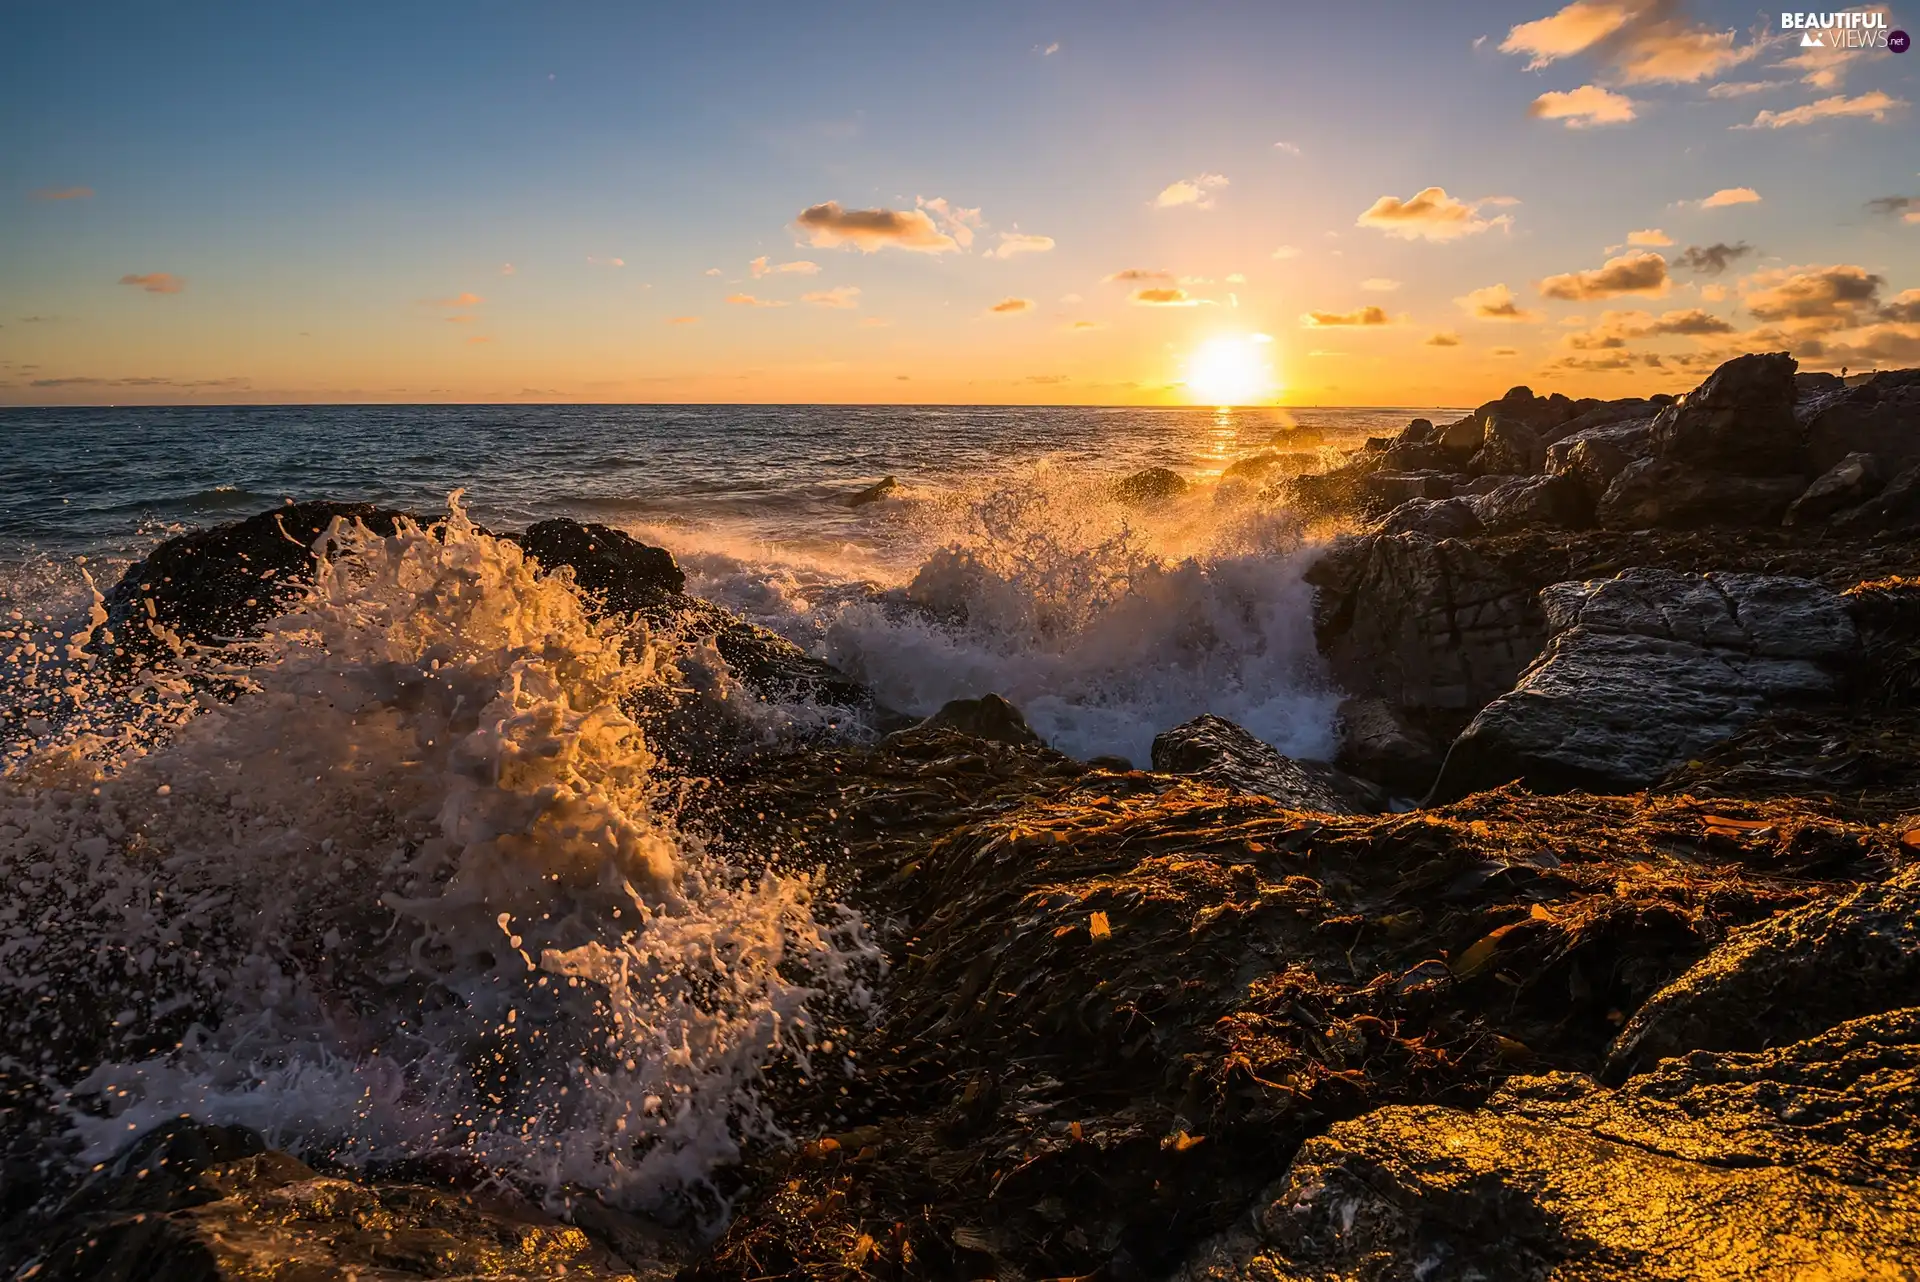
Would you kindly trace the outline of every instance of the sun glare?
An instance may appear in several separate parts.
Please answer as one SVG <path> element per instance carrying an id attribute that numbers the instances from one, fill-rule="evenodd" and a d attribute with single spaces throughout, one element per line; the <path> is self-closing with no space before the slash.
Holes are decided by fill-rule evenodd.
<path id="1" fill-rule="evenodd" d="M 1276 391 L 1274 374 L 1266 353 L 1272 339 L 1263 334 L 1217 335 L 1199 347 L 1188 359 L 1186 385 L 1191 403 L 1218 406 L 1246 405 L 1270 400 Z"/>

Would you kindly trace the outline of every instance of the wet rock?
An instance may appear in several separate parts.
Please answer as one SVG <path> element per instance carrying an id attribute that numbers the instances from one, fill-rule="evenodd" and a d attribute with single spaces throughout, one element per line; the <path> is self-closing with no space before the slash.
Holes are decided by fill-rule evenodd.
<path id="1" fill-rule="evenodd" d="M 335 518 L 364 522 L 379 534 L 391 535 L 404 513 L 371 505 L 320 500 L 288 505 L 247 519 L 168 539 L 126 571 L 121 580 L 105 594 L 109 627 L 124 646 L 154 645 L 155 640 L 143 621 L 151 619 L 190 642 L 207 643 L 257 634 L 262 626 L 282 612 L 290 600 L 312 580 L 313 546 Z"/>
<path id="2" fill-rule="evenodd" d="M 901 488 L 895 477 L 889 475 L 879 481 L 848 496 L 843 500 L 846 506 L 855 508 L 867 505 L 895 495 Z"/>
<path id="3" fill-rule="evenodd" d="M 1853 535 L 1909 533 L 1920 529 L 1920 461 L 1895 475 L 1877 495 L 1858 506 L 1838 514 L 1832 523 L 1836 530 Z"/>
<path id="4" fill-rule="evenodd" d="M 1288 808 L 1342 814 L 1383 809 L 1386 798 L 1376 789 L 1322 763 L 1302 762 L 1289 758 L 1233 722 L 1211 714 L 1204 714 L 1156 736 L 1152 745 L 1152 766 L 1156 772 L 1187 776 L 1224 787 L 1270 797 Z"/>
<path id="5" fill-rule="evenodd" d="M 1643 423 L 1649 426 L 1662 408 L 1674 398 L 1668 397 L 1626 398 L 1598 403 L 1582 410 L 1573 418 L 1541 432 L 1541 440 L 1549 446 L 1579 436 L 1592 437 L 1598 435 L 1594 429 L 1620 426 L 1629 423 Z"/>
<path id="6" fill-rule="evenodd" d="M 1481 532 L 1483 527 L 1471 504 L 1460 498 L 1442 499 L 1415 498 L 1407 500 L 1391 509 L 1374 529 L 1383 534 L 1414 534 L 1432 540 L 1462 537 Z"/>
<path id="7" fill-rule="evenodd" d="M 1451 722 L 1449 735 L 1489 701 L 1506 692 L 1546 639 L 1535 590 L 1514 579 L 1462 540 L 1431 541 L 1412 535 L 1369 535 L 1335 544 L 1305 575 L 1316 588 L 1315 623 L 1317 640 L 1335 681 L 1353 696 L 1383 698 L 1397 707 Z"/>
<path id="8" fill-rule="evenodd" d="M 1812 1276 L 1897 1277 L 1920 1252 L 1920 1170 L 1909 1138 L 1920 1106 L 1920 1011 L 1905 1010 L 1841 1026 L 1820 1038 L 1757 1054 L 1694 1055 L 1612 1091 L 1570 1072 L 1514 1079 L 1475 1112 L 1436 1107 L 1392 1107 L 1338 1125 L 1302 1145 L 1288 1177 L 1263 1194 L 1243 1224 L 1207 1244 L 1174 1276 L 1184 1282 L 1253 1277 L 1299 1282 L 1333 1279 L 1501 1278 L 1618 1280 Z"/>
<path id="9" fill-rule="evenodd" d="M 1752 1051 L 1813 1036 L 1847 1020 L 1897 1007 L 1920 1006 L 1920 867 L 1911 867 L 1884 883 L 1863 886 L 1841 899 L 1820 901 L 1739 931 L 1638 1010 L 1620 1033 L 1604 1068 L 1607 1079 L 1617 1081 L 1652 1068 L 1658 1060 L 1698 1051 Z"/>
<path id="10" fill-rule="evenodd" d="M 1797 363 L 1788 353 L 1742 355 L 1721 365 L 1682 403 L 1663 409 L 1653 424 L 1653 452 L 1656 457 L 1698 469 L 1749 476 L 1800 475 L 1807 469 L 1803 431 L 1794 413 L 1796 397 L 1794 374 Z"/>
<path id="11" fill-rule="evenodd" d="M 1365 476 L 1362 488 L 1368 502 L 1383 509 L 1389 509 L 1410 499 L 1447 499 L 1454 493 L 1454 481 L 1451 475 L 1435 471 L 1398 472 L 1383 468 Z"/>
<path id="12" fill-rule="evenodd" d="M 1536 475 L 1507 480 L 1491 492 L 1471 499 L 1472 510 L 1487 530 L 1495 533 L 1537 526 L 1580 527 L 1589 523 L 1591 509 L 1580 487 L 1568 476 Z"/>
<path id="13" fill-rule="evenodd" d="M 1549 475 L 1566 477 L 1577 486 L 1590 511 L 1596 508 L 1616 478 L 1632 463 L 1644 454 L 1650 435 L 1650 423 L 1637 423 L 1602 427 L 1570 436 L 1548 447 L 1544 467 Z"/>
<path id="14" fill-rule="evenodd" d="M 1468 471 L 1481 475 L 1494 473 L 1526 476 L 1539 472 L 1544 462 L 1545 447 L 1536 431 L 1522 421 L 1496 413 L 1486 416 L 1481 445 L 1470 461 Z"/>
<path id="15" fill-rule="evenodd" d="M 1463 485 L 1456 487 L 1456 497 L 1469 498 L 1490 494 L 1509 482 L 1522 479 L 1518 476 L 1495 473 L 1475 477 Z"/>
<path id="16" fill-rule="evenodd" d="M 1797 476 L 1746 476 L 1696 470 L 1666 458 L 1652 457 L 1629 463 L 1610 483 L 1595 512 L 1601 525 L 1628 529 L 1663 528 L 1687 529 L 1711 526 L 1776 526 L 1805 486 Z"/>
<path id="17" fill-rule="evenodd" d="M 1276 488 L 1276 498 L 1309 518 L 1350 514 L 1368 502 L 1365 486 L 1367 479 L 1384 466 L 1384 454 L 1353 454 L 1345 463 L 1317 474 L 1287 478 Z"/>
<path id="18" fill-rule="evenodd" d="M 1435 436 L 1434 424 L 1427 418 L 1415 418 L 1395 437 L 1396 444 L 1429 444 Z"/>
<path id="19" fill-rule="evenodd" d="M 1443 753 L 1430 738 L 1408 724 L 1387 701 L 1378 699 L 1346 699 L 1337 710 L 1339 744 L 1334 764 L 1360 777 L 1379 782 L 1397 796 L 1418 797 L 1427 792 L 1442 765 Z"/>
<path id="20" fill-rule="evenodd" d="M 685 576 L 669 551 L 643 543 L 623 532 L 601 524 L 559 519 L 538 522 L 513 538 L 529 556 L 550 572 L 563 566 L 571 568 L 577 588 L 593 595 L 606 609 L 621 613 L 646 613 L 656 609 L 684 592 Z"/>
<path id="21" fill-rule="evenodd" d="M 1819 522 L 1846 508 L 1857 506 L 1874 496 L 1885 482 L 1885 476 L 1877 458 L 1871 454 L 1850 453 L 1814 480 L 1807 489 L 1787 510 L 1782 524 L 1792 526 Z"/>
<path id="22" fill-rule="evenodd" d="M 1745 574 L 1692 575 L 1638 568 L 1611 579 L 1555 584 L 1539 594 L 1551 637 L 1512 690 L 1487 704 L 1452 745 L 1433 796 L 1443 800 L 1519 778 L 1536 791 L 1629 791 L 1643 786 L 1783 704 L 1836 698 L 1841 691 L 1839 672 L 1857 645 L 1857 633 L 1842 597 L 1808 580 Z"/>
<path id="23" fill-rule="evenodd" d="M 1920 368 L 1882 372 L 1865 381 L 1820 398 L 1808 418 L 1805 431 L 1810 466 L 1820 469 L 1829 468 L 1851 453 L 1862 452 L 1876 455 L 1890 472 L 1898 472 L 1920 460 Z"/>
<path id="24" fill-rule="evenodd" d="M 919 724 L 919 729 L 948 728 L 976 738 L 1018 746 L 1034 746 L 1042 742 L 1013 704 L 997 694 L 989 694 L 976 699 L 951 700 Z"/>
<path id="25" fill-rule="evenodd" d="M 1451 470 L 1452 459 L 1448 451 L 1436 444 L 1422 443 L 1409 443 L 1396 441 L 1385 452 L 1385 470 L 1399 472 Z"/>
<path id="26" fill-rule="evenodd" d="M 1293 450 L 1307 450 L 1316 448 L 1325 444 L 1325 431 L 1317 426 L 1305 425 L 1295 425 L 1277 430 L 1271 439 L 1270 443 L 1282 449 Z"/>
<path id="27" fill-rule="evenodd" d="M 1148 507 L 1163 504 L 1182 497 L 1188 489 L 1188 482 L 1176 472 L 1163 467 L 1154 467 L 1135 472 L 1113 483 L 1111 491 L 1116 500 L 1126 505 Z"/>

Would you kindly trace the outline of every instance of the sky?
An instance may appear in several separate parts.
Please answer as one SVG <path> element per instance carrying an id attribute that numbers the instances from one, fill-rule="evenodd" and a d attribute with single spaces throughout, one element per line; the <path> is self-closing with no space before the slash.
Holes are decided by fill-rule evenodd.
<path id="1" fill-rule="evenodd" d="M 0 65 L 0 405 L 339 402 L 775 402 L 1123 404 L 1472 405 L 1517 384 L 1599 397 L 1685 390 L 1742 350 L 1791 350 L 1810 369 L 1920 366 L 1920 57 L 1888 34 L 1920 27 L 1920 0 L 1806 33 L 1742 4 L 1594 0 L 1465 4 L 1055 0 L 968 6 L 603 3 L 179 4 L 14 0 Z"/>

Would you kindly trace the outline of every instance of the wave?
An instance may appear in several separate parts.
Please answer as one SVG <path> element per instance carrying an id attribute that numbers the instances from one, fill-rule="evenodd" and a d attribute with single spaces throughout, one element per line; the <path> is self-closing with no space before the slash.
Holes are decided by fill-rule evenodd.
<path id="1" fill-rule="evenodd" d="M 855 916 L 825 901 L 817 875 L 778 867 L 742 868 L 675 825 L 668 782 L 626 706 L 681 683 L 664 640 L 593 619 L 570 589 L 470 523 L 457 499 L 437 534 L 406 524 L 390 539 L 338 523 L 315 547 L 324 551 L 314 591 L 255 645 L 116 680 L 79 662 L 92 630 L 72 631 L 57 652 L 15 631 L 44 676 L 67 657 L 72 715 L 0 776 L 0 994 L 18 1046 L 62 1048 L 71 1063 L 0 1064 L 39 1079 L 64 1101 L 82 1162 L 99 1162 L 134 1133 L 181 1114 L 260 1128 L 275 1142 L 357 1163 L 454 1154 L 536 1190 L 588 1189 L 630 1206 L 716 1210 L 710 1176 L 750 1141 L 781 1138 L 756 1086 L 775 1061 L 795 1061 L 806 1075 L 852 1072 L 831 1054 L 834 1023 L 866 1008 L 872 951 Z"/>

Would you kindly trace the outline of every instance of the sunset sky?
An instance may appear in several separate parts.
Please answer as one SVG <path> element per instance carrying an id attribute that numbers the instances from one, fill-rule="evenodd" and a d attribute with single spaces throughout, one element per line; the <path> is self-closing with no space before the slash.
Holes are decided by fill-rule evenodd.
<path id="1" fill-rule="evenodd" d="M 1270 394 L 1291 405 L 1473 404 L 1517 383 L 1583 395 L 1683 390 L 1729 353 L 1787 347 L 1813 369 L 1920 363 L 1920 52 L 1802 46 L 1778 13 L 1730 3 L 1158 3 L 1046 0 L 969 7 L 703 4 L 114 5 L 73 2 L 9 5 L 0 79 L 0 404 L 336 401 L 650 401 L 1186 403 L 1198 352 L 1221 341 L 1272 371 Z M 1920 2 L 1864 11 L 1920 33 Z"/>

